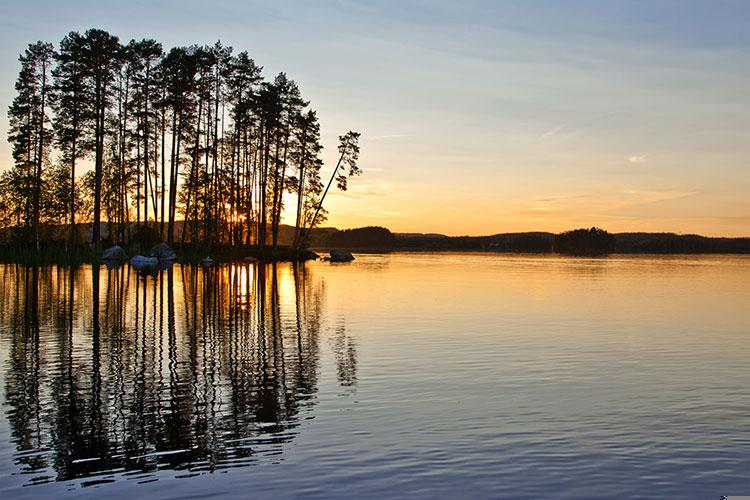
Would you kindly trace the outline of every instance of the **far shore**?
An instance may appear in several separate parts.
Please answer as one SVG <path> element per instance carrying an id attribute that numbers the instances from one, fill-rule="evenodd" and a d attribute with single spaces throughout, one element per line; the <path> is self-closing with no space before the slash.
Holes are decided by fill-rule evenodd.
<path id="1" fill-rule="evenodd" d="M 301 262 L 326 258 L 331 251 L 343 250 L 356 254 L 372 255 L 398 253 L 502 255 L 523 255 L 545 257 L 553 256 L 574 258 L 587 257 L 603 258 L 622 256 L 644 256 L 717 255 L 749 255 L 750 251 L 738 252 L 698 251 L 671 251 L 614 252 L 591 254 L 583 253 L 577 254 L 560 253 L 552 251 L 531 250 L 527 251 L 494 249 L 427 248 L 315 247 L 309 250 L 294 250 L 288 247 L 258 249 L 252 246 L 199 251 L 176 246 L 177 258 L 174 263 L 200 265 L 204 258 L 209 257 L 216 264 Z M 6 246 L 0 246 L 0 263 L 31 265 L 73 265 L 97 263 L 104 264 L 127 264 L 128 259 L 117 261 L 106 261 L 92 248 L 85 247 L 67 251 L 63 249 L 44 249 L 39 252 L 23 252 L 18 249 L 10 249 Z"/>
<path id="2" fill-rule="evenodd" d="M 363 254 L 402 252 L 455 252 L 509 254 L 545 254 L 577 256 L 722 254 L 750 254 L 750 237 L 721 238 L 669 233 L 609 233 L 599 228 L 579 229 L 556 234 L 545 232 L 506 233 L 484 236 L 448 236 L 437 234 L 393 233 L 386 228 L 375 226 L 342 230 L 334 228 L 317 228 L 311 231 L 308 248 L 297 248 L 293 245 L 294 227 L 281 225 L 277 245 L 248 245 L 176 243 L 172 245 L 177 262 L 198 264 L 208 257 L 210 262 L 219 263 L 246 262 L 300 262 L 317 258 L 337 250 Z M 81 244 L 71 245 L 63 239 L 41 242 L 39 251 L 31 241 L 20 240 L 0 242 L 0 262 L 28 264 L 76 264 L 103 261 L 103 251 L 117 243 L 103 241 L 99 249 L 87 241 L 83 224 L 79 228 Z M 140 254 L 148 257 L 150 249 L 160 241 L 157 237 L 120 243 L 123 249 L 120 262 Z"/>

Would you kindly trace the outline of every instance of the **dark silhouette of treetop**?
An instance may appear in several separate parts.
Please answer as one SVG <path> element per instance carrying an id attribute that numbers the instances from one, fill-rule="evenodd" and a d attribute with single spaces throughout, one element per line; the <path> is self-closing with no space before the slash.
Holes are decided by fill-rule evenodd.
<path id="1" fill-rule="evenodd" d="M 596 255 L 605 254 L 611 252 L 614 246 L 614 236 L 603 229 L 593 227 L 589 229 L 578 229 L 561 233 L 556 235 L 553 240 L 553 250 L 558 253 L 577 255 Z"/>

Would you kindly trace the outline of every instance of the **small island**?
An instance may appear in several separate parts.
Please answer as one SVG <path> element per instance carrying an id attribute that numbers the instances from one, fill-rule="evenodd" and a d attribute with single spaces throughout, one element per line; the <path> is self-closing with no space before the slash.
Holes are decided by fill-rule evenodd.
<path id="1" fill-rule="evenodd" d="M 19 57 L 20 69 L 15 86 L 16 94 L 8 111 L 13 167 L 0 173 L 0 261 L 71 263 L 98 260 L 105 249 L 118 245 L 129 255 L 147 254 L 158 242 L 175 249 L 181 259 L 191 261 L 211 255 L 218 259 L 303 260 L 315 256 L 307 251 L 311 230 L 326 221 L 325 198 L 332 186 L 346 191 L 348 179 L 361 173 L 358 163 L 360 133 L 351 131 L 340 136 L 335 165 L 326 172 L 318 117 L 296 82 L 282 72 L 269 79 L 246 51 L 237 51 L 217 41 L 214 45 L 186 45 L 169 48 L 152 39 L 123 41 L 105 30 L 91 28 L 83 33 L 72 31 L 56 45 L 43 41 L 31 43 Z M 293 238 L 284 246 L 278 241 L 283 213 L 291 213 L 294 221 Z"/>

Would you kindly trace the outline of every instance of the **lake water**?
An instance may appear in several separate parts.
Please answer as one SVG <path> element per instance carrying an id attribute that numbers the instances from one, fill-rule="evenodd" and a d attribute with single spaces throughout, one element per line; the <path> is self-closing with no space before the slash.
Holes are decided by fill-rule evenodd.
<path id="1" fill-rule="evenodd" d="M 722 495 L 750 495 L 750 259 L 746 256 L 615 256 L 597 259 L 481 254 L 360 255 L 350 264 L 324 263 L 224 266 L 210 270 L 178 265 L 146 278 L 129 269 L 0 266 L 0 498 L 289 498 L 643 498 L 718 499 Z"/>

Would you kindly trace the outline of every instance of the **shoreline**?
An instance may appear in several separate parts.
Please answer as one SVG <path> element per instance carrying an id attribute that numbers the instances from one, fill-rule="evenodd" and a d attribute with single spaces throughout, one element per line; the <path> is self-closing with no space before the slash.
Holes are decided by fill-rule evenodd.
<path id="1" fill-rule="evenodd" d="M 176 244 L 172 247 L 178 257 L 171 262 L 178 263 L 199 265 L 204 258 L 210 257 L 215 264 L 228 263 L 253 262 L 271 263 L 280 262 L 302 262 L 319 258 L 318 254 L 309 250 L 295 250 L 288 246 L 266 247 L 262 249 L 256 246 L 239 246 L 235 247 L 219 246 L 212 248 L 198 247 Z M 133 257 L 137 255 L 148 255 L 148 250 L 133 247 L 125 250 L 126 258 L 109 260 L 103 259 L 101 252 L 87 245 L 81 245 L 71 248 L 67 248 L 62 245 L 49 245 L 42 248 L 38 251 L 26 245 L 1 245 L 0 250 L 0 264 L 48 265 L 73 265 L 97 263 L 104 264 L 108 262 L 115 264 L 127 263 Z"/>
<path id="2" fill-rule="evenodd" d="M 394 249 L 346 248 L 345 250 L 356 254 L 367 255 L 406 254 L 453 254 L 509 256 L 513 255 L 545 257 L 558 257 L 576 259 L 606 259 L 612 257 L 642 257 L 719 256 L 723 255 L 730 256 L 750 255 L 750 251 L 739 252 L 705 251 L 637 252 L 613 252 L 601 254 L 573 254 L 548 251 L 506 251 L 475 249 L 440 249 L 398 248 Z M 301 252 L 281 251 L 276 252 L 239 249 L 232 255 L 216 252 L 210 256 L 213 262 L 212 267 L 224 264 L 240 264 L 259 263 L 264 264 L 287 263 L 303 263 L 310 260 L 321 260 L 331 250 L 342 250 L 327 247 L 323 248 L 318 247 Z M 117 266 L 129 263 L 129 259 L 115 260 L 106 260 L 92 254 L 83 255 L 79 252 L 69 255 L 49 254 L 42 251 L 38 254 L 29 251 L 23 255 L 9 256 L 0 250 L 0 264 L 13 264 L 26 266 L 73 265 L 95 264 Z M 176 260 L 168 261 L 168 265 L 177 264 L 200 266 L 202 260 L 206 255 L 199 253 L 187 254 L 179 252 Z"/>
<path id="3" fill-rule="evenodd" d="M 511 254 L 540 255 L 554 255 L 566 257 L 604 257 L 616 255 L 750 255 L 750 248 L 736 251 L 728 251 L 720 250 L 712 251 L 690 250 L 656 251 L 652 250 L 636 251 L 613 251 L 605 253 L 580 254 L 556 252 L 551 250 L 542 251 L 538 250 L 514 250 L 467 248 L 420 248 L 416 247 L 398 248 L 339 247 L 316 247 L 310 249 L 317 253 L 327 253 L 332 250 L 346 250 L 354 253 L 367 254 L 410 253 L 457 253 L 480 254 L 492 254 L 507 255 Z"/>

